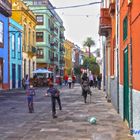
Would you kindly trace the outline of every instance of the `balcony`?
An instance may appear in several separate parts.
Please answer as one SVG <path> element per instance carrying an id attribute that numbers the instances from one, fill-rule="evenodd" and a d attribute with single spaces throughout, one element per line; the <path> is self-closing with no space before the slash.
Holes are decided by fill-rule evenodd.
<path id="1" fill-rule="evenodd" d="M 29 56 L 33 56 L 32 57 L 36 55 L 36 47 L 32 46 L 28 46 L 28 51 L 27 52 Z"/>
<path id="2" fill-rule="evenodd" d="M 108 36 L 109 32 L 111 29 L 111 18 L 109 14 L 109 8 L 101 8 L 100 13 L 100 19 L 99 23 L 100 21 L 99 26 L 99 35 L 102 36 Z"/>
<path id="3" fill-rule="evenodd" d="M 0 0 L 0 9 L 1 13 L 7 17 L 10 17 L 12 14 L 12 7 L 11 0 Z"/>
<path id="4" fill-rule="evenodd" d="M 109 11 L 110 15 L 113 16 L 115 15 L 115 1 L 114 0 L 110 0 Z"/>

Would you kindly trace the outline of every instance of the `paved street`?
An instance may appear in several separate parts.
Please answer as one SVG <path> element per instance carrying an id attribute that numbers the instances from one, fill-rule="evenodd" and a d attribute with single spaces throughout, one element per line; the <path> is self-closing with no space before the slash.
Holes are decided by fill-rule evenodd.
<path id="1" fill-rule="evenodd" d="M 125 123 L 121 119 L 120 117 L 112 107 L 111 103 L 107 103 L 103 92 L 96 89 L 92 89 L 93 94 L 91 100 L 91 104 L 88 97 L 88 103 L 84 105 L 83 99 L 81 95 L 81 89 L 79 85 L 76 85 L 76 87 L 72 89 L 63 88 L 61 91 L 62 111 L 57 109 L 58 118 L 52 120 L 51 113 L 51 106 L 50 97 L 44 97 L 46 90 L 45 88 L 36 89 L 36 95 L 34 99 L 34 103 L 35 113 L 28 113 L 26 97 L 24 91 L 20 90 L 17 90 L 16 93 L 6 93 L 4 96 L 4 93 L 0 94 L 0 140 L 133 140 L 132 136 L 129 135 L 129 131 Z M 97 125 L 92 125 L 88 122 L 88 118 L 94 115 L 97 119 Z"/>

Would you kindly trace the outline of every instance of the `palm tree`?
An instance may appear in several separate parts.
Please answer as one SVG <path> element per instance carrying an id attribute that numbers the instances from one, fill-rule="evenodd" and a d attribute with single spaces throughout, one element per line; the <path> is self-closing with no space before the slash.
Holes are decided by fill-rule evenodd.
<path id="1" fill-rule="evenodd" d="M 95 41 L 90 37 L 87 37 L 86 42 L 85 40 L 83 46 L 87 46 L 89 49 L 89 58 L 90 56 L 90 50 L 91 46 L 94 46 L 95 45 Z"/>

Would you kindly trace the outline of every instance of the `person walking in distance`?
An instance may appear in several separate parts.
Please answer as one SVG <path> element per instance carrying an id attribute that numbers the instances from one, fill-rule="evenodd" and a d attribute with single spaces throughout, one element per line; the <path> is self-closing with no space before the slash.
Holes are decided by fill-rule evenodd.
<path id="1" fill-rule="evenodd" d="M 89 80 L 87 76 L 87 73 L 84 73 L 81 80 L 82 94 L 83 98 L 84 96 L 84 101 L 86 104 L 87 94 L 88 94 L 92 95 L 91 94 L 89 83 Z"/>
<path id="2" fill-rule="evenodd" d="M 100 91 L 101 87 L 102 75 L 103 74 L 99 74 L 97 77 L 98 84 L 98 88 Z"/>
<path id="3" fill-rule="evenodd" d="M 72 86 L 73 88 L 76 80 L 76 79 L 75 75 L 72 75 Z"/>
<path id="4" fill-rule="evenodd" d="M 68 78 L 69 89 L 70 88 L 71 88 L 72 83 L 72 79 L 70 75 Z"/>
<path id="5" fill-rule="evenodd" d="M 92 75 L 91 70 L 89 76 L 89 82 L 91 88 L 93 85 L 93 73 Z"/>
<path id="6" fill-rule="evenodd" d="M 51 98 L 52 106 L 52 116 L 53 118 L 57 118 L 56 113 L 56 99 L 57 101 L 59 106 L 59 110 L 62 110 L 61 102 L 60 97 L 60 91 L 56 88 L 54 87 L 53 83 L 50 83 L 49 85 L 49 89 L 47 91 L 46 97 L 47 96 L 50 94 Z"/>

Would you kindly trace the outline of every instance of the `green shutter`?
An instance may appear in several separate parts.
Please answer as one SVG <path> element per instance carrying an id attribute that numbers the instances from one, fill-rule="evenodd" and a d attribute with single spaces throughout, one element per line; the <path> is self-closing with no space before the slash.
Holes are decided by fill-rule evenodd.
<path id="1" fill-rule="evenodd" d="M 128 30 L 128 21 L 127 16 L 126 16 L 123 21 L 123 40 L 126 40 L 127 36 L 128 32 L 127 34 Z"/>

